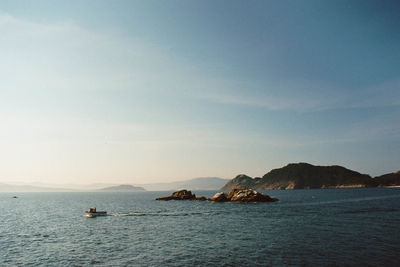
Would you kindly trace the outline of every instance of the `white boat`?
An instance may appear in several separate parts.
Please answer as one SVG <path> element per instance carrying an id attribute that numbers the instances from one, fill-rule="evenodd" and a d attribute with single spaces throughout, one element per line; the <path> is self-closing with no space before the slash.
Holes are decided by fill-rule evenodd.
<path id="1" fill-rule="evenodd" d="M 107 211 L 98 211 L 97 212 L 96 207 L 92 207 L 94 208 L 88 208 L 90 209 L 85 211 L 87 217 L 94 218 L 92 217 L 103 216 L 107 216 Z"/>

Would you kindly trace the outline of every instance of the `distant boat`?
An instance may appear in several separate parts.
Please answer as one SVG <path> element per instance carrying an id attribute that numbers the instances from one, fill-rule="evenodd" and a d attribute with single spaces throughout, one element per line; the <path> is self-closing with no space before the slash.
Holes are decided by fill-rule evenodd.
<path id="1" fill-rule="evenodd" d="M 12 198 L 19 198 L 17 196 L 13 196 Z"/>
<path id="2" fill-rule="evenodd" d="M 88 208 L 90 209 L 85 211 L 87 217 L 91 218 L 99 216 L 107 216 L 107 211 L 98 211 L 97 212 L 96 207 L 92 207 L 94 208 Z"/>

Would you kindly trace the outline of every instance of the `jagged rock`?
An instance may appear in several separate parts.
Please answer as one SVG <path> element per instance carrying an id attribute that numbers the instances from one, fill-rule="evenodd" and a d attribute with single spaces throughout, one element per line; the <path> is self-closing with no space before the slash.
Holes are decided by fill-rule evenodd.
<path id="1" fill-rule="evenodd" d="M 209 199 L 210 201 L 219 202 L 225 202 L 229 200 L 227 199 L 225 194 L 222 192 L 218 193 L 216 193 L 213 197 Z"/>
<path id="2" fill-rule="evenodd" d="M 201 197 L 196 197 L 196 195 L 187 190 L 183 190 L 175 192 L 170 196 L 158 198 L 156 200 L 168 201 L 171 200 L 192 200 L 203 201 L 208 200 L 214 202 L 273 202 L 279 200 L 257 192 L 251 189 L 235 189 L 230 192 L 226 194 L 222 192 L 215 194 L 212 198 L 208 199 L 203 196 Z"/>
<path id="3" fill-rule="evenodd" d="M 191 191 L 185 190 L 182 190 L 175 192 L 170 196 L 158 198 L 156 200 L 168 201 L 171 200 L 194 200 L 203 201 L 208 200 L 204 197 L 196 197 L 196 195 L 191 193 Z"/>
<path id="4" fill-rule="evenodd" d="M 278 201 L 278 199 L 269 197 L 270 196 L 259 193 L 254 190 L 250 189 L 235 189 L 231 191 L 226 195 L 223 192 L 215 194 L 212 198 L 208 199 L 211 201 L 220 202 L 246 202 L 244 203 L 253 202 L 273 202 Z"/>
<path id="5" fill-rule="evenodd" d="M 278 200 L 279 199 L 273 198 L 272 198 L 267 195 L 262 194 L 254 190 L 250 189 L 235 189 L 233 190 L 227 194 L 227 198 L 232 202 L 274 202 Z"/>

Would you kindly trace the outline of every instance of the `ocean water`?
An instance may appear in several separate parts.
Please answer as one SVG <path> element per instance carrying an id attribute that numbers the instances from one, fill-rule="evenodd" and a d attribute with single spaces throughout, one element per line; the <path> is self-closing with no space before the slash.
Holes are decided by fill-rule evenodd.
<path id="1" fill-rule="evenodd" d="M 400 188 L 377 188 L 373 189 L 344 189 L 265 191 L 268 195 L 279 198 L 280 202 L 251 204 L 180 201 L 158 202 L 154 198 L 169 195 L 170 192 L 113 193 L 18 193 L 15 200 L 10 193 L 0 193 L 0 266 L 32 265 L 55 266 L 84 266 L 88 265 L 111 266 L 318 266 L 324 265 L 371 266 L 400 266 Z M 112 216 L 89 218 L 84 217 L 84 210 L 95 205 L 100 210 L 107 210 Z M 210 197 L 216 192 L 193 192 Z"/>

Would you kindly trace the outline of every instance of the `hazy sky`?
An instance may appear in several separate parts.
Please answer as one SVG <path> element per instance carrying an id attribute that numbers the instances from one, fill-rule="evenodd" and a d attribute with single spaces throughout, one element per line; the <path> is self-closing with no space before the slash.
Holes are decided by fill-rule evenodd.
<path id="1" fill-rule="evenodd" d="M 183 1 L 3 1 L 0 6 L 0 181 L 68 183 L 112 182 L 119 183 L 143 183 L 178 180 L 196 177 L 215 176 L 231 178 L 240 173 L 257 176 L 292 162 L 306 162 L 322 165 L 338 164 L 364 173 L 375 175 L 400 170 L 400 2 L 396 1 Z"/>

